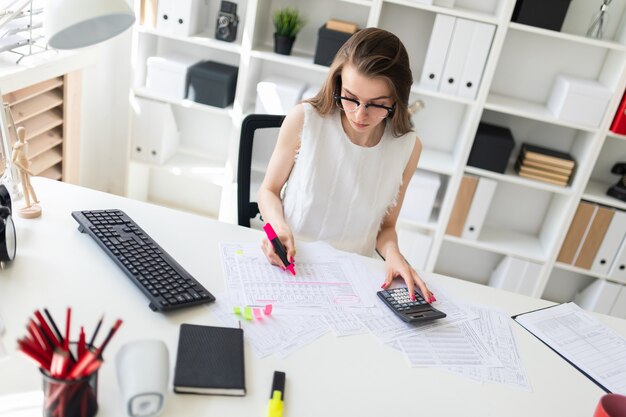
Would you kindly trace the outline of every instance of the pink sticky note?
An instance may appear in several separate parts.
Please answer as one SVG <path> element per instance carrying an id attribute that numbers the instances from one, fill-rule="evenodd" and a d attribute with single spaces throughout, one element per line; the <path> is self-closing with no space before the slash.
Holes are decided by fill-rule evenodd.
<path id="1" fill-rule="evenodd" d="M 261 309 L 259 308 L 253 308 L 253 313 L 255 318 L 258 319 L 262 319 Z"/>
<path id="2" fill-rule="evenodd" d="M 264 314 L 268 316 L 272 314 L 272 308 L 273 308 L 272 304 L 267 304 L 264 309 Z"/>

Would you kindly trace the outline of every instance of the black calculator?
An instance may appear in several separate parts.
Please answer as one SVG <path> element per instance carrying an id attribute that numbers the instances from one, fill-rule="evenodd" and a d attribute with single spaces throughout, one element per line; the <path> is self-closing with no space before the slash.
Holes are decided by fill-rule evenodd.
<path id="1" fill-rule="evenodd" d="M 399 317 L 405 322 L 416 323 L 438 319 L 446 317 L 446 314 L 434 308 L 414 289 L 415 301 L 411 300 L 407 288 L 394 288 L 377 292 L 378 295 L 389 308 Z"/>

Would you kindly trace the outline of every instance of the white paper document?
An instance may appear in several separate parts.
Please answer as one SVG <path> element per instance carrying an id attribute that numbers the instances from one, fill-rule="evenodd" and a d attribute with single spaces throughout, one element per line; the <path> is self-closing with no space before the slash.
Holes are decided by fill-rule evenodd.
<path id="1" fill-rule="evenodd" d="M 229 294 L 232 302 L 238 301 L 244 304 L 265 304 L 270 303 L 276 306 L 311 307 L 366 306 L 365 301 L 353 283 L 356 274 L 350 256 L 338 252 L 329 254 L 322 250 L 316 250 L 320 244 L 300 244 L 298 248 L 297 276 L 292 275 L 269 263 L 258 244 L 221 243 L 222 260 Z"/>
<path id="2" fill-rule="evenodd" d="M 475 329 L 477 334 L 486 345 L 490 351 L 494 353 L 501 363 L 503 367 L 475 367 L 457 366 L 448 368 L 449 372 L 457 373 L 481 382 L 487 382 L 501 384 L 520 388 L 531 391 L 531 386 L 522 365 L 521 360 L 510 325 L 512 321 L 508 315 L 498 310 L 476 306 L 469 306 L 469 310 L 478 315 L 478 319 L 467 322 Z"/>
<path id="3" fill-rule="evenodd" d="M 626 394 L 626 339 L 605 325 L 573 303 L 567 303 L 540 310 L 519 315 L 514 319 L 520 324 L 585 373 L 593 380 L 613 393 Z"/>

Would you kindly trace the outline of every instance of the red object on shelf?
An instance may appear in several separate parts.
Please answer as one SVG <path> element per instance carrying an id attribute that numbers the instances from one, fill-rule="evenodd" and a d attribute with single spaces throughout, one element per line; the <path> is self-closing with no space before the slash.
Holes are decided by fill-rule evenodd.
<path id="1" fill-rule="evenodd" d="M 610 128 L 611 131 L 618 134 L 626 135 L 626 92 L 623 97 L 617 112 Z"/>

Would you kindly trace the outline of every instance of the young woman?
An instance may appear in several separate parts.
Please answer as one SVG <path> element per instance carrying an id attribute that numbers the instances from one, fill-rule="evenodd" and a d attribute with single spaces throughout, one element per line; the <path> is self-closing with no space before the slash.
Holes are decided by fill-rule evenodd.
<path id="1" fill-rule="evenodd" d="M 394 277 L 402 276 L 411 294 L 416 283 L 427 302 L 437 301 L 423 281 L 400 253 L 395 227 L 407 186 L 416 168 L 422 147 L 412 128 L 408 104 L 412 78 L 408 55 L 401 41 L 393 34 L 381 29 L 367 27 L 351 37 L 337 53 L 323 87 L 315 97 L 294 107 L 285 118 L 263 182 L 257 197 L 263 219 L 271 224 L 287 250 L 288 257 L 292 263 L 296 252 L 294 238 L 310 241 L 319 240 L 326 241 L 338 249 L 370 256 L 377 250 L 385 260 L 386 276 L 382 288 L 387 288 Z M 283 267 L 270 242 L 264 239 L 263 249 L 270 263 Z"/>

